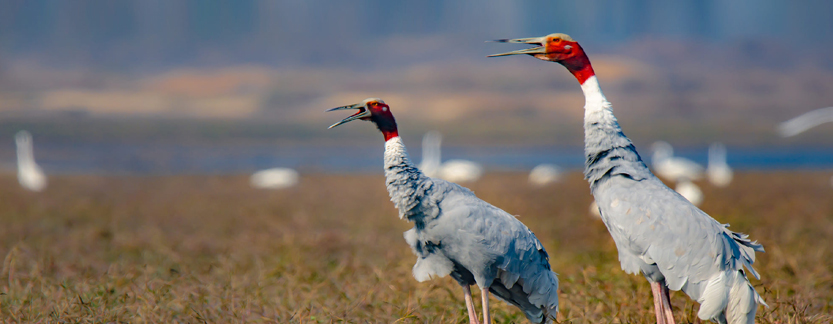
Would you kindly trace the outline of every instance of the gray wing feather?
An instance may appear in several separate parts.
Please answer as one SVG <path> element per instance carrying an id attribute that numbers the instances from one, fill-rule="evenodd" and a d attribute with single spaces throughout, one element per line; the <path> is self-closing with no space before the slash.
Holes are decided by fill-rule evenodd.
<path id="1" fill-rule="evenodd" d="M 620 251 L 620 258 L 622 253 L 631 254 L 623 259 L 622 266 L 632 273 L 642 269 L 635 268 L 638 259 L 649 264 L 655 263 L 671 289 L 679 290 L 688 283 L 699 283 L 710 279 L 719 271 L 730 269 L 742 270 L 746 267 L 752 275 L 758 278 L 758 274 L 752 267 L 755 251 L 763 251 L 763 247 L 755 242 L 751 242 L 746 235 L 733 232 L 727 229 L 727 225 L 721 224 L 688 202 L 681 196 L 663 184 L 656 177 L 642 181 L 632 181 L 621 179 L 611 179 L 612 184 L 597 188 L 596 196 L 600 204 L 600 208 Z"/>

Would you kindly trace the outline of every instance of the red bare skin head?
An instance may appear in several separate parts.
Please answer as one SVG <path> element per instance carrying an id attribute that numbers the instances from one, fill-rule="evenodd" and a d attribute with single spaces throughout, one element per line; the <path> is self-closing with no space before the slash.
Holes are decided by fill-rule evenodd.
<path id="1" fill-rule="evenodd" d="M 382 133 L 386 141 L 399 136 L 395 119 L 390 110 L 390 108 L 383 100 L 376 98 L 368 98 L 357 104 L 338 107 L 327 111 L 350 109 L 358 109 L 358 112 L 329 127 L 331 128 L 355 120 L 363 120 L 373 122 Z"/>
<path id="2" fill-rule="evenodd" d="M 542 37 L 498 40 L 498 42 L 535 44 L 541 46 L 499 54 L 491 55 L 489 57 L 523 54 L 527 54 L 542 60 L 559 63 L 566 67 L 578 80 L 582 84 L 589 78 L 595 75 L 591 64 L 582 47 L 568 35 L 557 33 Z"/>

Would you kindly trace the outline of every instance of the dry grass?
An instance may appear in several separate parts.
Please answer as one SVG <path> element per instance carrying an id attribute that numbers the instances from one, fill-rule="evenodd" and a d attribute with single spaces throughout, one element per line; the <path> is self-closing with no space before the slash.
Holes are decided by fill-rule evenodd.
<path id="1" fill-rule="evenodd" d="M 248 188 L 246 177 L 168 177 L 150 178 L 54 177 L 47 192 L 38 195 L 20 191 L 13 176 L 0 176 L 0 257 L 4 257 L 0 280 L 0 318 L 7 322 L 241 323 L 246 322 L 295 323 L 367 322 L 380 323 L 462 323 L 467 320 L 460 290 L 450 277 L 419 284 L 409 274 L 414 260 L 401 234 L 410 227 L 398 219 L 379 176 L 305 176 L 299 187 L 284 191 L 256 191 Z M 768 253 L 760 255 L 757 267 L 764 280 L 753 282 L 771 307 L 759 310 L 758 323 L 828 323 L 833 320 L 833 192 L 828 184 L 829 175 L 822 173 L 740 174 L 728 190 L 703 186 L 707 198 L 703 208 L 721 221 L 733 223 L 732 229 L 748 233 L 765 245 Z M 562 283 L 560 321 L 580 323 L 653 323 L 650 289 L 644 279 L 620 271 L 614 246 L 603 225 L 586 214 L 590 200 L 587 187 L 578 174 L 571 174 L 565 182 L 539 191 L 528 187 L 522 174 L 492 174 L 471 187 L 484 199 L 520 217 L 544 243 Z M 695 322 L 696 305 L 679 292 L 672 297 L 679 323 Z M 519 311 L 495 301 L 494 317 L 498 323 L 526 323 Z"/>

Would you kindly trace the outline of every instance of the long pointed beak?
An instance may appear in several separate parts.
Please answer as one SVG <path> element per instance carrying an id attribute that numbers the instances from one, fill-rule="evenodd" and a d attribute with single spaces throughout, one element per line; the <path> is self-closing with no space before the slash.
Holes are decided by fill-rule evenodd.
<path id="1" fill-rule="evenodd" d="M 343 124 L 365 117 L 369 114 L 367 110 L 363 105 L 359 104 L 352 104 L 354 105 L 342 106 L 326 110 L 326 112 L 334 111 L 338 110 L 357 109 L 360 111 L 340 121 L 328 127 L 330 129 Z"/>
<path id="2" fill-rule="evenodd" d="M 531 38 L 504 39 L 494 40 L 490 42 L 509 43 L 513 43 L 534 44 L 539 46 L 530 48 L 524 49 L 503 53 L 489 55 L 486 57 L 496 57 L 513 55 L 528 54 L 532 55 L 537 54 L 546 54 L 546 50 L 544 46 L 541 46 L 544 40 L 543 37 L 535 37 Z"/>

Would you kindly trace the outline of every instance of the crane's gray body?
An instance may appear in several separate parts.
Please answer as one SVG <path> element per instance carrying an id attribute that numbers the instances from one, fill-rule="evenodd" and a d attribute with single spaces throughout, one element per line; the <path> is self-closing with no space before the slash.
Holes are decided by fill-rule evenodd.
<path id="1" fill-rule="evenodd" d="M 425 176 L 410 161 L 400 138 L 396 137 L 386 141 L 385 160 L 386 185 L 392 201 L 399 211 L 400 217 L 414 223 L 415 227 L 403 234 L 417 258 L 413 271 L 414 277 L 419 281 L 450 275 L 462 285 L 476 284 L 482 288 L 487 288 L 497 297 L 520 308 L 530 320 L 536 323 L 548 322 L 556 313 L 558 302 L 557 292 L 558 281 L 548 262 L 548 255 L 539 241 L 529 229 L 512 215 L 476 197 L 472 191 L 450 182 Z"/>
<path id="2" fill-rule="evenodd" d="M 756 251 L 763 251 L 763 246 L 747 239 L 747 235 L 733 232 L 696 207 L 653 175 L 643 162 L 632 143 L 623 133 L 607 101 L 598 88 L 598 81 L 593 77 L 582 85 L 587 101 L 585 116 L 585 177 L 598 204 L 602 218 L 617 247 L 622 269 L 631 274 L 642 273 L 651 282 L 665 282 L 670 290 L 681 290 L 701 304 L 698 317 L 724 323 L 753 323 L 756 305 L 765 303 L 745 277 L 744 267 L 756 278 L 760 278 L 752 267 Z"/>

